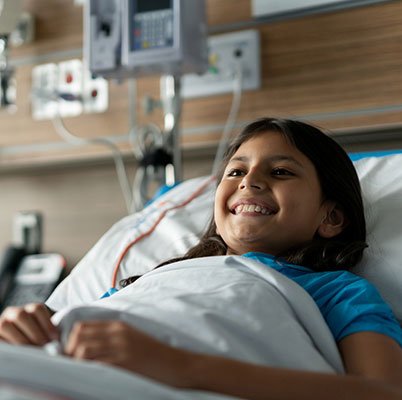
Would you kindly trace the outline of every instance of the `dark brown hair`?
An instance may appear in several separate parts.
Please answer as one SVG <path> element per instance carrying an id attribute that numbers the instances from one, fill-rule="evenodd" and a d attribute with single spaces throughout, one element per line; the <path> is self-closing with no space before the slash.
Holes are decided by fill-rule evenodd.
<path id="1" fill-rule="evenodd" d="M 359 180 L 352 162 L 342 147 L 318 128 L 300 121 L 285 119 L 263 118 L 247 125 L 239 135 L 234 140 L 228 148 L 217 176 L 218 184 L 221 179 L 228 162 L 242 144 L 257 135 L 272 131 L 280 133 L 312 162 L 317 172 L 324 199 L 334 201 L 343 212 L 348 222 L 346 226 L 340 234 L 330 239 L 326 239 L 316 236 L 308 243 L 300 247 L 289 249 L 285 252 L 276 256 L 288 262 L 305 266 L 317 271 L 350 269 L 360 261 L 366 244 L 366 226 L 363 205 Z M 221 236 L 217 235 L 215 222 L 212 218 L 205 233 L 201 238 L 198 244 L 193 247 L 182 257 L 169 260 L 157 266 L 158 267 L 177 261 L 207 256 L 226 255 L 227 247 Z M 134 276 L 120 282 L 123 287 L 136 280 L 140 276 Z"/>

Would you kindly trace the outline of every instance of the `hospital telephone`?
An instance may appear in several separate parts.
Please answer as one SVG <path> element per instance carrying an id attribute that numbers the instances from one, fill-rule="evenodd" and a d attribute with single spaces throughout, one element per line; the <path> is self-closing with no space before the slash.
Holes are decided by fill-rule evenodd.
<path id="1" fill-rule="evenodd" d="M 49 296 L 57 285 L 65 277 L 65 259 L 60 255 L 55 253 L 43 254 L 27 254 L 23 248 L 11 246 L 4 251 L 0 260 L 0 309 L 2 310 L 8 306 L 16 306 L 34 302 L 44 302 Z"/>

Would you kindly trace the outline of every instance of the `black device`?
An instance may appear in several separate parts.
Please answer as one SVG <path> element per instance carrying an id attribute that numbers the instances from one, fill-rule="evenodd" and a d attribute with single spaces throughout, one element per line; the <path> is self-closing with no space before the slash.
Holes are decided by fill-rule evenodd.
<path id="1" fill-rule="evenodd" d="M 63 278 L 66 274 L 66 264 L 64 258 L 60 255 L 55 253 L 43 254 L 26 254 L 25 250 L 21 248 L 10 246 L 2 254 L 0 265 L 0 308 L 3 309 L 8 306 L 17 306 L 29 303 L 44 302 Z"/>

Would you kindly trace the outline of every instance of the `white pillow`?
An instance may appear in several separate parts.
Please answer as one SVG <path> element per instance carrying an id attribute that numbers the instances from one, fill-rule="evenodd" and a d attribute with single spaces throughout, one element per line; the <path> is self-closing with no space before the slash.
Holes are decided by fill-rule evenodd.
<path id="1" fill-rule="evenodd" d="M 373 283 L 392 307 L 397 318 L 402 322 L 402 153 L 380 157 L 370 157 L 354 162 L 361 182 L 366 213 L 369 248 L 365 250 L 363 260 L 352 270 Z M 168 192 L 141 212 L 128 216 L 115 224 L 97 243 L 78 264 L 71 273 L 59 286 L 48 300 L 47 305 L 57 311 L 67 305 L 77 305 L 93 301 L 98 298 L 111 287 L 113 268 L 119 256 L 126 244 L 147 230 L 166 209 L 185 200 L 199 187 L 209 179 L 204 177 L 189 180 Z M 119 272 L 118 280 L 133 275 L 138 275 L 150 270 L 160 262 L 183 254 L 198 241 L 212 215 L 215 185 L 212 180 L 201 195 L 184 207 L 173 211 L 169 211 L 153 233 L 134 245 L 123 260 Z"/>
<path id="2" fill-rule="evenodd" d="M 51 309 L 58 310 L 67 306 L 84 304 L 100 298 L 111 286 L 112 277 L 114 266 L 125 246 L 150 228 L 165 210 L 181 203 L 204 184 L 208 183 L 204 192 L 193 201 L 181 208 L 167 212 L 153 233 L 141 240 L 131 248 L 124 258 L 119 269 L 117 283 L 122 279 L 134 275 L 140 275 L 152 269 L 161 262 L 182 255 L 191 247 L 196 244 L 206 227 L 212 215 L 214 195 L 216 185 L 214 180 L 208 177 L 202 177 L 189 180 L 172 189 L 160 197 L 153 203 L 140 212 L 128 216 L 119 221 L 109 229 L 75 267 L 70 274 L 56 289 L 46 303 Z"/>
<path id="3" fill-rule="evenodd" d="M 362 188 L 367 227 L 367 242 L 370 246 L 365 251 L 362 260 L 352 271 L 372 282 L 378 289 L 384 298 L 391 306 L 398 320 L 402 323 L 402 153 L 380 157 L 371 157 L 362 159 L 354 163 L 359 176 Z"/>

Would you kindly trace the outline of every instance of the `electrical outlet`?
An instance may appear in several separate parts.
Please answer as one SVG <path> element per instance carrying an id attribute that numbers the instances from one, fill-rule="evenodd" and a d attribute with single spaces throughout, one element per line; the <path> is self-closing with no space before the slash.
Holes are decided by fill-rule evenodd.
<path id="1" fill-rule="evenodd" d="M 58 70 L 58 83 L 59 105 L 59 114 L 63 117 L 79 116 L 83 111 L 82 97 L 83 81 L 83 69 L 81 60 L 76 59 L 58 63 L 59 72 Z"/>
<path id="2" fill-rule="evenodd" d="M 56 115 L 58 108 L 58 101 L 55 95 L 58 83 L 58 65 L 50 62 L 49 64 L 45 64 L 34 67 L 32 71 L 32 91 L 31 95 L 32 107 L 32 115 L 35 120 L 51 119 Z"/>
<path id="3" fill-rule="evenodd" d="M 93 77 L 89 70 L 85 68 L 84 73 L 84 82 L 82 90 L 82 100 L 85 113 L 100 113 L 106 111 L 108 107 L 108 81 L 101 77 Z"/>
<path id="4" fill-rule="evenodd" d="M 251 90 L 260 88 L 261 84 L 259 34 L 258 30 L 245 30 L 233 33 L 211 36 L 208 40 L 209 62 L 209 69 L 204 75 L 188 74 L 183 76 L 182 81 L 181 95 L 185 98 L 190 98 L 206 96 L 232 92 L 238 69 L 241 68 L 242 74 L 242 90 Z"/>
<path id="5" fill-rule="evenodd" d="M 104 112 L 108 106 L 108 84 L 106 80 L 100 77 L 96 78 L 92 77 L 91 73 L 84 67 L 82 61 L 77 59 L 63 62 L 56 64 L 46 64 L 37 66 L 33 69 L 32 76 L 32 115 L 34 119 L 40 120 L 53 118 L 58 114 L 62 117 L 68 117 L 77 116 L 83 113 L 97 113 Z"/>

